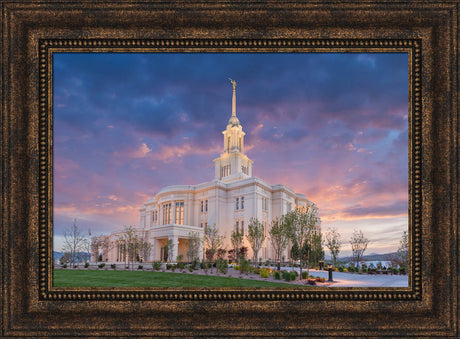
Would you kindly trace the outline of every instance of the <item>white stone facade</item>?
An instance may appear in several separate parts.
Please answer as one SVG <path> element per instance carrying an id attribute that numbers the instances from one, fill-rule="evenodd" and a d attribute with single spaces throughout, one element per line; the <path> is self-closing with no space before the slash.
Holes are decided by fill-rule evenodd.
<path id="1" fill-rule="evenodd" d="M 232 115 L 223 134 L 224 150 L 220 157 L 214 160 L 215 166 L 215 177 L 212 181 L 196 185 L 178 185 L 165 187 L 152 198 L 147 200 L 140 209 L 140 221 L 139 234 L 152 244 L 152 250 L 149 258 L 142 258 L 146 261 L 164 260 L 165 256 L 162 249 L 170 238 L 175 244 L 173 258 L 182 253 L 187 261 L 187 241 L 191 232 L 198 233 L 202 239 L 205 230 L 208 225 L 216 225 L 220 234 L 225 236 L 224 248 L 228 250 L 232 249 L 230 238 L 232 231 L 237 228 L 245 235 L 251 218 L 256 218 L 265 225 L 265 233 L 267 237 L 259 254 L 262 260 L 273 259 L 274 255 L 268 237 L 268 233 L 271 220 L 276 217 L 280 217 L 295 208 L 312 204 L 303 194 L 296 193 L 291 189 L 281 184 L 271 185 L 263 180 L 252 175 L 252 162 L 244 153 L 244 133 L 241 125 L 236 115 L 236 95 L 234 82 L 232 104 Z M 120 254 L 116 246 L 116 241 L 120 235 L 120 231 L 104 237 L 109 245 L 104 256 L 111 262 L 120 261 Z M 243 246 L 249 247 L 248 258 L 253 257 L 248 241 L 244 238 Z M 204 257 L 202 251 L 200 258 Z"/>

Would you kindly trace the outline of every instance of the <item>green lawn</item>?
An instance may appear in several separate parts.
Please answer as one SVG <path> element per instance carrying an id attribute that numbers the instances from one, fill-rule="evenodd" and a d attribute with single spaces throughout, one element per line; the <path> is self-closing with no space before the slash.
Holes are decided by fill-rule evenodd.
<path id="1" fill-rule="evenodd" d="M 53 286 L 56 287 L 282 287 L 297 288 L 302 286 L 296 285 L 255 280 L 234 278 L 219 276 L 207 276 L 184 273 L 172 273 L 166 272 L 144 271 L 84 270 L 55 269 L 53 272 Z"/>

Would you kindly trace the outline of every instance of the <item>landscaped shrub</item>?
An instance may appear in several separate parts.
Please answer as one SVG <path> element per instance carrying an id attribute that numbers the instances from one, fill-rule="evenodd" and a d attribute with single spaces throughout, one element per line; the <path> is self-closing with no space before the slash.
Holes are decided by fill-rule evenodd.
<path id="1" fill-rule="evenodd" d="M 173 265 L 169 263 L 166 264 L 166 269 L 168 270 L 172 270 L 171 269 Z"/>
<path id="2" fill-rule="evenodd" d="M 261 278 L 268 278 L 270 276 L 271 270 L 270 268 L 262 268 L 259 273 Z"/>
<path id="3" fill-rule="evenodd" d="M 192 271 L 197 269 L 198 263 L 198 262 L 195 258 L 190 265 L 190 268 Z"/>
<path id="4" fill-rule="evenodd" d="M 281 275 L 280 271 L 275 271 L 274 274 L 273 273 L 275 279 L 280 280 L 281 276 Z"/>
<path id="5" fill-rule="evenodd" d="M 348 272 L 352 272 L 351 273 L 355 271 L 355 268 L 353 266 L 349 266 L 348 268 Z"/>
<path id="6" fill-rule="evenodd" d="M 302 279 L 307 279 L 308 278 L 308 274 L 307 271 L 303 271 L 302 274 Z"/>
<path id="7" fill-rule="evenodd" d="M 159 271 L 161 268 L 161 261 L 156 261 L 152 263 L 152 266 L 154 270 Z"/>
<path id="8" fill-rule="evenodd" d="M 143 265 L 138 265 L 138 270 L 142 270 L 143 269 Z"/>
<path id="9" fill-rule="evenodd" d="M 111 268 L 114 269 L 116 269 L 116 264 L 111 264 Z"/>
<path id="10" fill-rule="evenodd" d="M 315 281 L 318 282 L 324 282 L 327 280 L 325 278 L 321 277 L 315 277 Z"/>
<path id="11" fill-rule="evenodd" d="M 87 261 L 84 266 L 86 268 L 90 267 L 89 266 L 89 264 Z"/>
<path id="12" fill-rule="evenodd" d="M 178 268 L 177 265 L 173 264 L 172 266 L 171 264 L 171 268 L 172 272 L 173 272 Z"/>
<path id="13" fill-rule="evenodd" d="M 290 272 L 286 271 L 282 271 L 282 276 L 285 281 L 289 282 L 291 280 L 291 276 Z"/>
<path id="14" fill-rule="evenodd" d="M 105 263 L 102 263 L 98 265 L 99 268 L 103 268 L 105 265 Z"/>
<path id="15" fill-rule="evenodd" d="M 185 267 L 185 263 L 182 262 L 183 258 L 183 257 L 182 253 L 181 255 L 178 255 L 176 259 L 177 259 L 177 268 L 180 269 L 184 269 Z"/>
<path id="16" fill-rule="evenodd" d="M 254 268 L 252 272 L 255 274 L 259 275 L 260 274 L 260 270 L 262 269 L 258 268 Z"/>
<path id="17" fill-rule="evenodd" d="M 220 273 L 221 272 L 222 274 L 226 274 L 228 270 L 228 265 L 227 261 L 220 258 L 219 258 L 217 262 L 217 267 Z"/>
<path id="18" fill-rule="evenodd" d="M 239 265 L 235 265 L 234 268 L 236 270 L 240 270 L 240 266 Z"/>
<path id="19" fill-rule="evenodd" d="M 340 266 L 338 268 L 339 273 L 340 272 L 344 272 L 344 267 Z"/>
<path id="20" fill-rule="evenodd" d="M 64 263 L 62 266 L 62 268 L 67 268 L 67 264 Z"/>
<path id="21" fill-rule="evenodd" d="M 296 280 L 298 276 L 298 273 L 295 271 L 291 271 L 290 273 L 291 277 L 290 280 Z"/>
<path id="22" fill-rule="evenodd" d="M 247 260 L 243 258 L 240 261 L 240 273 L 246 273 L 246 274 L 252 270 L 252 265 L 251 267 L 250 261 Z"/>

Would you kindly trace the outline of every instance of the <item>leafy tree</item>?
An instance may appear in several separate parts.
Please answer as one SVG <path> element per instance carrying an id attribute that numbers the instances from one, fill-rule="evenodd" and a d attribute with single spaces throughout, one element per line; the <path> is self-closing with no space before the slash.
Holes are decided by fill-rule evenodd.
<path id="1" fill-rule="evenodd" d="M 401 238 L 399 247 L 396 254 L 397 260 L 397 264 L 401 267 L 407 268 L 408 266 L 408 250 L 409 246 L 408 239 L 408 232 L 404 231 Z"/>
<path id="2" fill-rule="evenodd" d="M 206 249 L 206 253 L 209 261 L 212 263 L 214 262 L 214 258 L 218 251 L 223 245 L 223 241 L 224 237 L 220 235 L 217 228 L 215 224 L 213 226 L 209 226 L 205 231 L 204 238 L 204 242 Z"/>
<path id="3" fill-rule="evenodd" d="M 322 245 L 322 236 L 321 232 L 317 231 L 316 230 L 313 234 L 311 247 L 310 258 L 314 266 L 317 266 L 319 261 L 320 260 L 324 259 L 324 251 Z"/>
<path id="4" fill-rule="evenodd" d="M 264 229 L 264 225 L 257 219 L 253 218 L 251 218 L 248 227 L 247 238 L 250 245 L 253 251 L 253 264 L 257 263 L 258 253 L 260 249 L 262 246 L 262 244 L 265 239 Z"/>
<path id="5" fill-rule="evenodd" d="M 75 218 L 73 225 L 68 229 L 64 233 L 64 238 L 63 251 L 69 253 L 70 257 L 69 261 L 71 266 L 77 265 L 78 259 L 78 253 L 86 249 L 86 239 L 83 235 L 81 231 L 78 227 Z"/>
<path id="6" fill-rule="evenodd" d="M 197 260 L 199 256 L 199 252 L 201 247 L 202 240 L 198 232 L 189 232 L 188 237 L 189 237 L 188 242 L 188 247 L 187 252 L 188 260 L 191 261 Z"/>
<path id="7" fill-rule="evenodd" d="M 319 218 L 317 214 L 317 208 L 313 205 L 309 205 L 306 207 L 299 207 L 294 210 L 287 213 L 283 221 L 287 236 L 291 240 L 293 244 L 297 244 L 299 248 L 305 249 L 310 249 L 314 233 L 319 222 Z M 299 251 L 300 271 L 299 279 L 303 278 L 302 277 L 303 258 L 302 251 Z M 308 274 L 308 257 L 307 259 L 307 276 Z"/>
<path id="8" fill-rule="evenodd" d="M 236 259 L 238 263 L 239 261 L 239 249 L 241 246 L 243 242 L 243 236 L 239 231 L 238 229 L 234 230 L 233 230 L 231 234 L 231 241 L 233 248 L 235 260 Z"/>
<path id="9" fill-rule="evenodd" d="M 241 258 L 246 258 L 246 256 L 248 252 L 248 248 L 246 246 L 242 246 L 239 250 L 238 252 L 238 256 L 239 260 Z"/>
<path id="10" fill-rule="evenodd" d="M 301 251 L 296 241 L 291 248 L 291 259 L 295 260 L 299 259 L 300 254 L 302 257 L 302 261 L 307 262 L 309 257 L 309 255 L 311 252 L 311 246 L 310 244 L 306 242 L 303 247 Z"/>
<path id="11" fill-rule="evenodd" d="M 331 253 L 331 258 L 333 262 L 333 265 L 336 266 L 336 264 L 342 243 L 341 236 L 335 228 L 329 228 L 326 234 L 325 244 Z"/>
<path id="12" fill-rule="evenodd" d="M 366 238 L 361 230 L 357 231 L 358 230 L 354 230 L 354 232 L 351 238 L 350 242 L 352 249 L 353 260 L 355 263 L 356 267 L 359 267 L 359 263 L 362 261 L 363 255 L 365 251 L 367 248 L 369 241 L 370 240 Z"/>
<path id="13" fill-rule="evenodd" d="M 276 260 L 281 261 L 282 254 L 286 247 L 288 242 L 288 238 L 286 232 L 284 228 L 282 219 L 278 218 L 274 218 L 271 223 L 271 227 L 269 232 L 269 236 L 271 244 L 274 250 Z"/>

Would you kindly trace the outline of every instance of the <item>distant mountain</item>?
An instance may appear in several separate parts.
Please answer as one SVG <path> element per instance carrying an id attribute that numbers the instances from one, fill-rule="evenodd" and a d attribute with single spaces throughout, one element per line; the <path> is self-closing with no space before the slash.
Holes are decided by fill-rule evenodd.
<path id="1" fill-rule="evenodd" d="M 396 252 L 391 252 L 393 253 L 379 254 L 374 253 L 367 255 L 363 256 L 362 262 L 363 261 L 391 261 L 392 257 L 396 256 Z M 349 262 L 353 260 L 353 259 L 352 255 L 347 257 L 339 258 L 339 261 L 344 262 Z"/>
<path id="2" fill-rule="evenodd" d="M 53 251 L 53 260 L 59 260 L 64 254 L 64 252 L 61 252 Z"/>
<path id="3" fill-rule="evenodd" d="M 65 252 L 61 252 L 53 251 L 53 261 L 60 260 L 65 254 Z M 80 252 L 77 254 L 80 254 L 80 258 L 85 258 L 89 256 L 89 253 L 87 252 Z"/>

